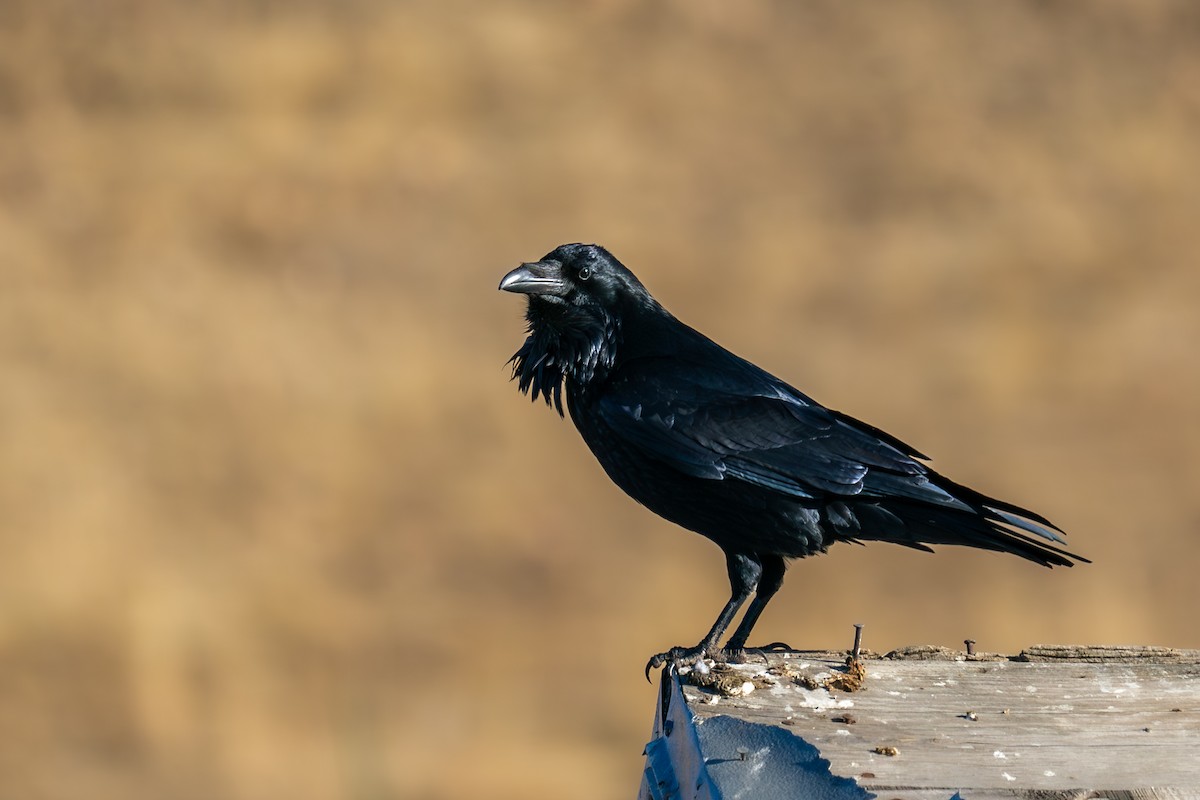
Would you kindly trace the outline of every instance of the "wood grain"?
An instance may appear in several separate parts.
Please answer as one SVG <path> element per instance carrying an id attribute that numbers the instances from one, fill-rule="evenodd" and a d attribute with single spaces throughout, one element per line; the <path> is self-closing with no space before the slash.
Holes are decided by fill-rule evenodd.
<path id="1" fill-rule="evenodd" d="M 769 664 L 742 665 L 734 669 L 760 688 L 739 697 L 722 697 L 691 685 L 684 690 L 696 719 L 729 713 L 748 721 L 784 726 L 818 748 L 836 775 L 856 778 L 861 786 L 886 798 L 950 797 L 957 790 L 965 797 L 1200 797 L 1200 653 L 1159 648 L 1037 646 L 1011 658 L 985 654 L 970 658 L 952 651 L 913 650 L 865 660 L 867 677 L 860 692 L 829 692 L 826 678 L 846 668 L 836 654 L 772 654 Z"/>

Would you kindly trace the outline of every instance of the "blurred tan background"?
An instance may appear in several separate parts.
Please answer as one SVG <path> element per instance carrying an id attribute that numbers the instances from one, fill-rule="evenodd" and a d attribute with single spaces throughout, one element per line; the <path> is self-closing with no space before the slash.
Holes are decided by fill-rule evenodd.
<path id="1" fill-rule="evenodd" d="M 802 647 L 847 647 L 856 621 L 875 651 L 922 642 L 1009 652 L 1039 641 L 1199 646 L 1200 397 L 1200 7 L 1191 2 L 991 3 L 586 2 L 201 2 L 2 0 L 0 21 L 0 798 L 608 798 L 633 796 L 655 699 L 640 670 L 652 651 L 697 640 L 727 596 L 718 549 L 642 511 L 610 485 L 569 424 L 518 395 L 503 364 L 523 339 L 523 300 L 495 291 L 503 272 L 568 240 L 607 244 L 676 315 L 827 403 L 908 439 L 952 477 L 1049 515 L 1096 564 L 1053 572 L 989 553 L 845 547 L 795 566 L 757 633 Z"/>

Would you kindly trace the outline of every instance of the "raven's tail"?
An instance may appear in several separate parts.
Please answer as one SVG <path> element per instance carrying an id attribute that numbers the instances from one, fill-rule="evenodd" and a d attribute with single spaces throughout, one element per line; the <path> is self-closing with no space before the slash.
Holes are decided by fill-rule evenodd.
<path id="1" fill-rule="evenodd" d="M 1037 513 L 987 496 L 937 475 L 930 475 L 931 481 L 958 502 L 952 504 L 932 503 L 903 497 L 883 498 L 854 504 L 854 513 L 861 528 L 852 535 L 852 539 L 886 541 L 928 551 L 928 545 L 951 544 L 1010 553 L 1045 566 L 1071 566 L 1075 563 L 1090 563 L 1089 559 L 1058 546 L 1064 542 L 1061 529 Z"/>

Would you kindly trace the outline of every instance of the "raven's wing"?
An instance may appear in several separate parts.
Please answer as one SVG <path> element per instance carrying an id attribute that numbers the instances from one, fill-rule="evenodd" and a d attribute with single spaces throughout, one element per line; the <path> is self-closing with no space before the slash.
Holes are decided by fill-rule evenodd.
<path id="1" fill-rule="evenodd" d="M 1056 526 L 1034 512 L 982 494 L 945 478 L 922 464 L 923 455 L 905 443 L 869 425 L 823 406 L 750 363 L 722 350 L 723 358 L 648 358 L 626 363 L 612 375 L 592 408 L 609 430 L 630 448 L 684 474 L 708 480 L 739 481 L 796 498 L 799 504 L 820 507 L 849 540 L 877 539 L 928 550 L 927 544 L 961 544 L 1013 553 L 1045 565 L 1068 565 L 1083 558 L 1029 537 L 1062 543 Z"/>
<path id="2" fill-rule="evenodd" d="M 801 498 L 815 499 L 842 496 L 898 496 L 968 511 L 972 508 L 932 482 L 916 450 L 878 430 L 819 405 L 796 390 L 739 358 L 723 371 L 714 371 L 711 360 L 704 369 L 659 359 L 625 367 L 607 385 L 597 405 L 598 414 L 615 434 L 650 457 L 691 476 L 718 480 L 735 479 Z"/>

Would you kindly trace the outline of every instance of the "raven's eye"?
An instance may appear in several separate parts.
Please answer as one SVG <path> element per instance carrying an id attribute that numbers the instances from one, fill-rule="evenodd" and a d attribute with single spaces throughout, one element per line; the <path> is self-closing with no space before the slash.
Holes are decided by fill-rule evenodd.
<path id="1" fill-rule="evenodd" d="M 591 274 L 591 268 L 586 266 L 580 269 L 578 275 L 578 279 L 582 281 L 588 280 Z"/>

